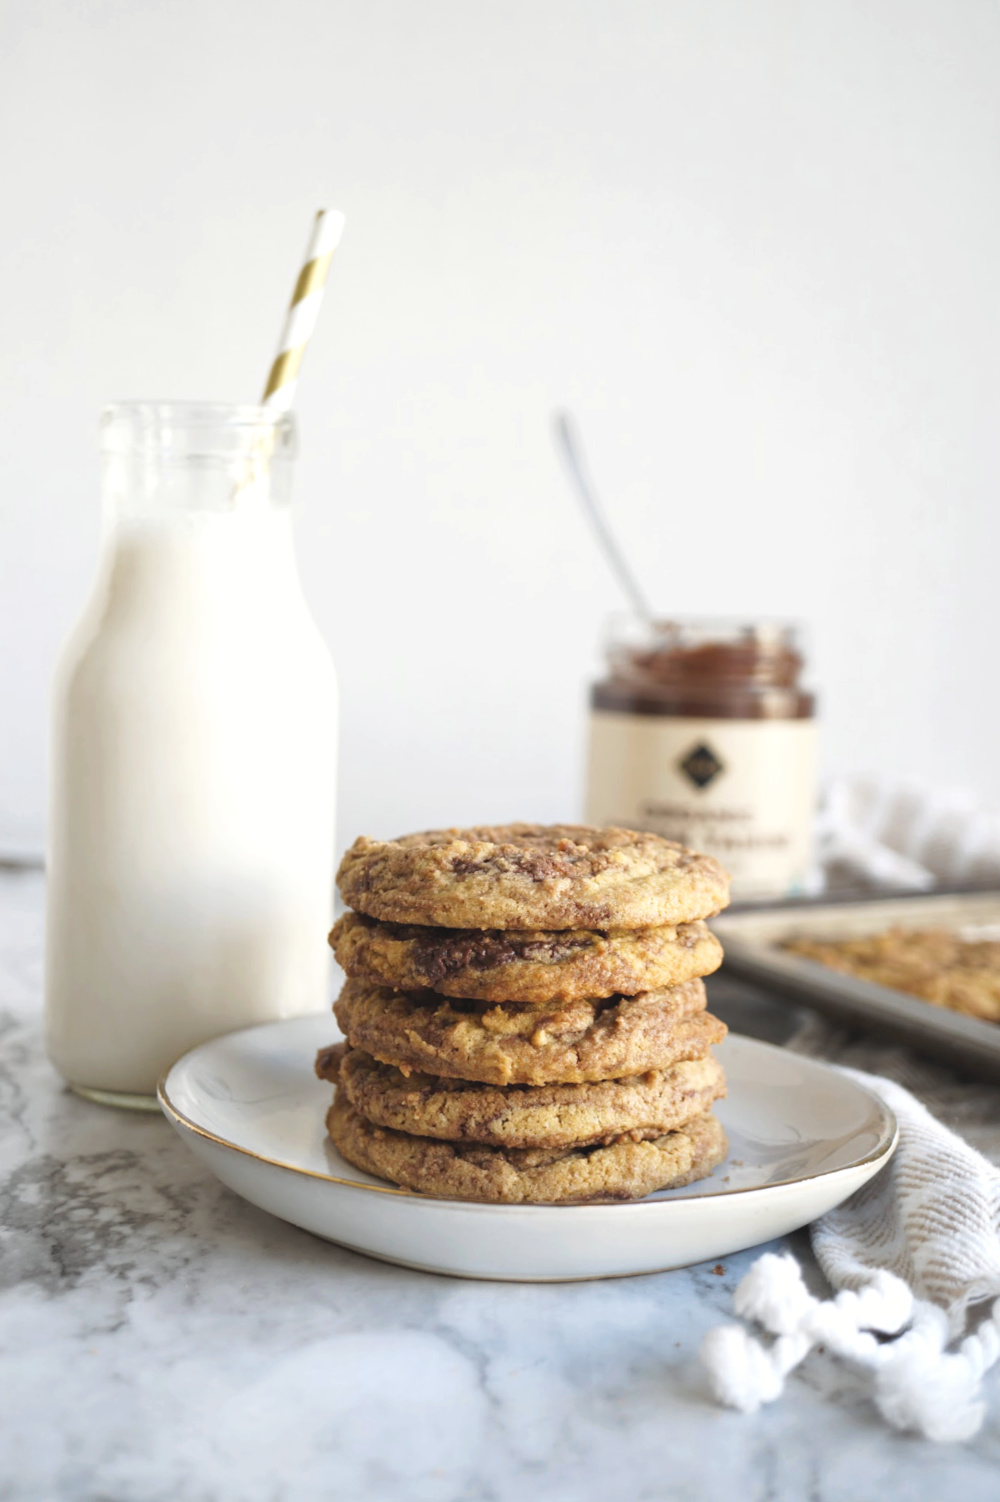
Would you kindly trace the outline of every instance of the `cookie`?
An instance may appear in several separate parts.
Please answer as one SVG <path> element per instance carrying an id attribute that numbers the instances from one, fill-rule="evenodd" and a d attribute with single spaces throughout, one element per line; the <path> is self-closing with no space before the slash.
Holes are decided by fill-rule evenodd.
<path id="1" fill-rule="evenodd" d="M 398 1069 L 380 1063 L 361 1050 L 348 1049 L 339 1068 L 338 1087 L 359 1114 L 372 1124 L 423 1137 L 485 1143 L 500 1147 L 553 1149 L 611 1141 L 624 1135 L 658 1136 L 679 1128 L 694 1117 L 705 1113 L 726 1091 L 723 1070 L 712 1056 L 627 1078 L 593 1083 L 502 1087 L 456 1081 L 420 1073 L 405 1076 Z"/>
<path id="2" fill-rule="evenodd" d="M 407 991 L 428 988 L 448 996 L 470 999 L 546 1004 L 637 993 L 680 984 L 715 971 L 723 959 L 721 946 L 704 922 L 638 929 L 584 930 L 459 930 L 384 922 L 350 911 L 340 918 L 329 936 L 338 961 L 349 977 Z"/>
<path id="3" fill-rule="evenodd" d="M 846 940 L 798 939 L 787 941 L 783 947 L 801 956 L 855 976 L 917 997 L 940 1007 L 993 1022 L 1000 1022 L 1000 942 L 994 939 L 967 938 L 950 930 L 894 928 L 877 933 Z"/>
<path id="4" fill-rule="evenodd" d="M 508 1204 L 549 1204 L 640 1199 L 656 1190 L 677 1187 L 706 1176 L 722 1161 L 728 1148 L 722 1127 L 710 1113 L 696 1117 L 679 1130 L 641 1141 L 625 1135 L 608 1144 L 559 1150 L 503 1148 L 474 1143 L 453 1143 L 412 1135 L 370 1124 L 354 1108 L 340 1089 L 327 1116 L 328 1132 L 342 1156 L 363 1171 L 434 1197 Z"/>
<path id="5" fill-rule="evenodd" d="M 728 877 L 717 861 L 654 834 L 615 828 L 597 829 L 582 825 L 513 825 L 428 831 L 385 842 L 360 837 L 345 855 L 338 871 L 338 886 L 347 905 L 374 918 L 391 922 L 459 928 L 540 930 L 647 928 L 691 922 L 717 914 L 728 902 Z"/>
<path id="6" fill-rule="evenodd" d="M 705 990 L 701 980 L 628 998 L 587 999 L 563 1006 L 544 1007 L 446 999 L 431 991 L 401 992 L 348 980 L 334 1008 L 338 1023 L 352 1045 L 397 1068 L 494 1085 L 574 1083 L 629 1077 L 702 1056 L 726 1035 L 725 1025 L 705 1011 Z"/>

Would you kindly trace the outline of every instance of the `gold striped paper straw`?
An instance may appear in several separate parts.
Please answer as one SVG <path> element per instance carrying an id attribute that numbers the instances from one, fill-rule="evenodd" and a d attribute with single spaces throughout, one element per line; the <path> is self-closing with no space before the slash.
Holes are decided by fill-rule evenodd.
<path id="1" fill-rule="evenodd" d="M 300 366 L 318 317 L 330 262 L 343 233 L 345 216 L 336 210 L 319 210 L 316 215 L 302 267 L 295 285 L 276 356 L 272 364 L 262 399 L 262 405 L 277 413 L 289 410 L 294 398 Z"/>

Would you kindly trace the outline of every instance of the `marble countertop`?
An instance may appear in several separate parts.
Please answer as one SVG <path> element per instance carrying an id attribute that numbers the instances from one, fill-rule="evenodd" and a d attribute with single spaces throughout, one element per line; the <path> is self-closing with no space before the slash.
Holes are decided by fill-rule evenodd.
<path id="1" fill-rule="evenodd" d="M 700 1502 L 883 1502 L 883 1498 L 994 1502 L 1000 1491 L 1000 1423 L 995 1410 L 973 1445 L 949 1448 L 890 1434 L 879 1421 L 860 1381 L 816 1355 L 792 1378 L 785 1398 L 752 1418 L 717 1409 L 710 1400 L 696 1358 L 703 1332 L 730 1315 L 731 1293 L 757 1252 L 676 1272 L 612 1281 L 559 1285 L 476 1284 L 394 1268 L 323 1242 L 251 1207 L 214 1180 L 161 1119 L 92 1106 L 67 1093 L 45 1059 L 40 1040 L 43 883 L 39 873 L 4 873 L 0 892 L 0 1497 L 61 1502 L 366 1502 L 587 1502 L 591 1499 L 696 1499 Z M 781 1029 L 780 1012 L 722 990 L 714 1004 L 745 1030 Z M 804 1234 L 789 1241 L 821 1285 Z"/>

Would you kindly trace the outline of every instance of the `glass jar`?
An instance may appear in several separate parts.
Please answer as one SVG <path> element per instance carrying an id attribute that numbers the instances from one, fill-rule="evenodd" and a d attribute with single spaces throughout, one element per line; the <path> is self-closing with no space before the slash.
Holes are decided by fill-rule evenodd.
<path id="1" fill-rule="evenodd" d="M 75 1091 L 114 1104 L 150 1105 L 159 1075 L 188 1048 L 230 1029 L 323 1008 L 328 1002 L 328 929 L 332 911 L 337 707 L 333 664 L 303 598 L 296 565 L 289 507 L 295 444 L 293 419 L 253 406 L 133 403 L 107 408 L 101 423 L 104 535 L 96 585 L 57 667 L 53 710 L 48 869 L 46 1025 L 49 1056 Z"/>
<path id="2" fill-rule="evenodd" d="M 750 624 L 716 620 L 685 620 L 648 623 L 624 617 L 613 621 L 608 644 L 608 676 L 592 688 L 586 821 L 647 829 L 713 855 L 731 872 L 735 899 L 775 899 L 802 893 L 809 877 L 816 787 L 815 697 L 802 683 L 804 662 L 799 630 L 782 623 Z"/>

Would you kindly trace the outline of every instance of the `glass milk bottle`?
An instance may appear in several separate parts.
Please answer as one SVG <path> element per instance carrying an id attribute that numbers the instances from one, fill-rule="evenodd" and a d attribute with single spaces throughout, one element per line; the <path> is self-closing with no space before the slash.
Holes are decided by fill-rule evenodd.
<path id="1" fill-rule="evenodd" d="M 295 441 L 293 419 L 261 408 L 200 404 L 127 403 L 104 410 L 101 427 L 105 534 L 95 591 L 63 650 L 55 682 L 50 813 L 46 982 L 47 1047 L 51 1060 L 77 1093 L 114 1104 L 150 1105 L 158 1077 L 183 1051 L 226 1030 L 321 1009 L 328 1004 L 328 931 L 332 911 L 337 702 L 333 665 L 303 598 L 296 565 L 289 508 Z"/>

